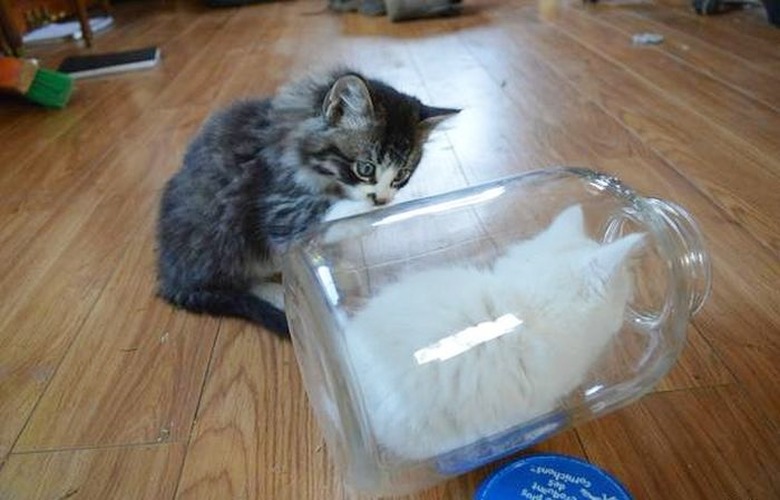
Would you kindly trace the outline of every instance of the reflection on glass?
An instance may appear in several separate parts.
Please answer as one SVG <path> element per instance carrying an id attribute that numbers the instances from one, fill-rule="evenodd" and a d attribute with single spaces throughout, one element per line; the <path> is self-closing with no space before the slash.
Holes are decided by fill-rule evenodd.
<path id="1" fill-rule="evenodd" d="M 387 216 L 374 223 L 374 226 L 380 226 L 395 223 L 422 215 L 426 215 L 448 211 L 488 201 L 499 197 L 505 191 L 505 187 L 496 187 L 484 191 L 474 195 L 468 196 L 455 200 L 443 202 L 405 211 Z"/>
<path id="2" fill-rule="evenodd" d="M 592 387 L 591 387 L 585 391 L 585 396 L 590 396 L 596 393 L 602 389 L 603 389 L 604 385 L 596 385 Z"/>
<path id="3" fill-rule="evenodd" d="M 333 305 L 338 304 L 339 295 L 330 270 L 327 266 L 317 266 L 317 275 L 318 275 L 328 301 Z"/>
<path id="4" fill-rule="evenodd" d="M 414 356 L 419 365 L 434 361 L 443 361 L 454 357 L 467 351 L 473 347 L 511 332 L 524 323 L 513 314 L 506 314 L 493 321 L 486 321 L 453 334 L 415 352 Z"/>

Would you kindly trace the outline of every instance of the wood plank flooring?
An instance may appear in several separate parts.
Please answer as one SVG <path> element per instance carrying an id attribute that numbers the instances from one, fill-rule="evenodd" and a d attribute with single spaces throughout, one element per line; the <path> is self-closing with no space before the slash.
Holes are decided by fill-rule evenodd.
<path id="1" fill-rule="evenodd" d="M 270 93 L 287 79 L 338 64 L 351 64 L 435 105 L 463 107 L 464 111 L 431 139 L 423 163 L 402 200 L 442 192 L 511 174 L 558 164 L 579 165 L 612 172 L 643 193 L 669 199 L 687 207 L 699 222 L 713 261 L 713 295 L 689 328 L 688 344 L 677 365 L 652 393 L 629 407 L 550 439 L 535 449 L 582 456 L 617 475 L 638 499 L 768 500 L 780 498 L 780 30 L 767 25 L 763 9 L 748 9 L 712 17 L 698 17 L 684 0 L 582 3 L 574 0 L 465 0 L 466 13 L 460 17 L 393 24 L 385 19 L 324 13 L 325 1 L 287 1 L 211 10 L 192 0 L 128 0 L 115 5 L 116 26 L 96 37 L 94 52 L 160 45 L 163 62 L 154 70 L 80 81 L 70 104 L 63 111 L 48 111 L 7 96 L 0 99 L 0 499 L 205 499 L 322 500 L 364 498 L 345 489 L 333 467 L 305 395 L 291 345 L 240 321 L 200 317 L 173 310 L 154 296 L 154 221 L 160 189 L 179 163 L 188 140 L 208 114 L 236 98 Z M 494 464 L 409 498 L 467 500 Z M 71 42 L 28 48 L 29 54 L 52 66 L 69 54 L 91 52 Z M 649 48 L 631 45 L 631 34 L 642 31 L 662 33 L 666 42 Z"/>

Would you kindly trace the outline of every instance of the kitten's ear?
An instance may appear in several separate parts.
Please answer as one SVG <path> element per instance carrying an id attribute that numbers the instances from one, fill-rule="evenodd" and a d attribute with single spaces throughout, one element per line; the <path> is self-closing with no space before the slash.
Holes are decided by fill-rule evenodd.
<path id="1" fill-rule="evenodd" d="M 346 128 L 360 128 L 367 121 L 373 117 L 374 110 L 370 94 L 365 81 L 356 75 L 346 75 L 341 77 L 332 85 L 325 98 L 322 105 L 322 113 L 329 125 L 334 126 L 342 126 Z"/>
<path id="2" fill-rule="evenodd" d="M 427 132 L 431 130 L 437 125 L 446 119 L 459 113 L 462 110 L 451 108 L 441 108 L 422 105 L 420 112 L 419 124 L 422 129 Z"/>
<path id="3" fill-rule="evenodd" d="M 584 256 L 581 262 L 585 278 L 590 286 L 590 290 L 600 291 L 621 268 L 632 252 L 640 247 L 644 239 L 644 233 L 634 233 L 608 244 L 600 246 Z"/>
<path id="4" fill-rule="evenodd" d="M 552 238 L 556 241 L 563 241 L 579 240 L 585 237 L 584 222 L 584 218 L 581 205 L 577 204 L 569 207 L 562 211 L 553 221 L 545 231 L 545 237 Z"/>

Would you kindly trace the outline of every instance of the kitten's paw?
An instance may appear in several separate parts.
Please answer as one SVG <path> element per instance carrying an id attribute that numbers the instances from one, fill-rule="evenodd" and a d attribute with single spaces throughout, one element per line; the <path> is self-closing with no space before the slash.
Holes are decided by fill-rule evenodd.
<path id="1" fill-rule="evenodd" d="M 284 295 L 284 289 L 281 284 L 272 282 L 264 282 L 256 284 L 251 290 L 251 293 L 263 300 L 271 304 L 278 309 L 283 311 L 285 310 Z"/>
<path id="2" fill-rule="evenodd" d="M 355 219 L 350 221 L 344 221 L 334 224 L 327 228 L 324 235 L 324 241 L 327 245 L 344 239 L 357 237 L 363 235 L 371 229 L 371 224 L 368 220 L 360 219 Z M 342 200 L 333 205 L 324 218 L 324 222 L 335 221 L 368 212 L 374 209 L 372 203 L 349 200 Z"/>
<path id="3" fill-rule="evenodd" d="M 364 213 L 373 210 L 374 206 L 369 201 L 342 200 L 333 204 L 326 214 L 323 220 L 325 222 L 336 220 Z"/>

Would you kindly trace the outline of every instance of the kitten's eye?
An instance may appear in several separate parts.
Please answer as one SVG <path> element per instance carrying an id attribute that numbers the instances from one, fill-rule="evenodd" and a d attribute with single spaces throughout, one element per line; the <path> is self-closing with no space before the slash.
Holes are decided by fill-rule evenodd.
<path id="1" fill-rule="evenodd" d="M 354 170 L 357 175 L 362 178 L 366 179 L 370 179 L 373 175 L 376 167 L 372 163 L 361 161 L 355 164 Z"/>
<path id="2" fill-rule="evenodd" d="M 395 184 L 396 183 L 400 183 L 406 180 L 411 176 L 412 172 L 409 168 L 403 168 L 399 170 L 394 179 Z"/>

